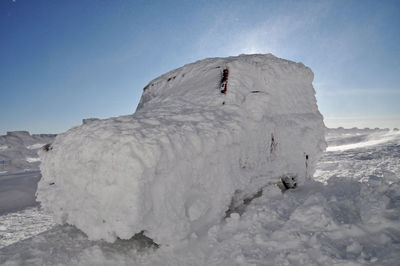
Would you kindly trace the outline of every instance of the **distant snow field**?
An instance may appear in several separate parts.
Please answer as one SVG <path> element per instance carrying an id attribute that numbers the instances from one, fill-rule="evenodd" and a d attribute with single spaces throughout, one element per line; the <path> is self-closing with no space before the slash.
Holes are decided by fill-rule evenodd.
<path id="1" fill-rule="evenodd" d="M 342 151 L 352 149 L 360 148 L 370 146 L 378 145 L 378 144 L 387 142 L 393 140 L 398 139 L 400 135 L 400 131 L 393 131 L 379 130 L 367 136 L 366 137 L 364 133 L 354 132 L 353 134 L 347 133 L 348 136 L 358 137 L 362 138 L 360 142 L 335 146 L 331 146 L 327 148 L 327 151 Z M 363 138 L 362 139 L 363 135 L 365 138 Z"/>
<path id="2" fill-rule="evenodd" d="M 27 146 L 27 149 L 31 149 L 30 150 L 34 149 L 38 149 L 44 146 L 46 143 L 37 143 Z"/>
<path id="3" fill-rule="evenodd" d="M 38 150 L 45 144 L 52 143 L 56 135 L 52 134 L 31 134 L 26 131 L 10 131 L 5 135 L 0 137 L 0 172 L 10 174 L 22 172 L 25 168 L 29 171 L 39 169 L 40 157 L 39 159 Z"/>

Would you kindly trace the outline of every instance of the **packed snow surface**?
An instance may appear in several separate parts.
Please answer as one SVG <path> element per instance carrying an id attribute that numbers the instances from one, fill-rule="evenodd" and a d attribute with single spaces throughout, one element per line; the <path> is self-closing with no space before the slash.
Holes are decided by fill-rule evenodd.
<path id="1" fill-rule="evenodd" d="M 304 184 L 306 178 L 313 174 L 316 162 L 325 148 L 324 125 L 316 104 L 315 92 L 312 86 L 313 72 L 302 64 L 284 60 L 269 54 L 206 59 L 181 67 L 155 79 L 146 86 L 135 114 L 102 120 L 92 119 L 58 136 L 48 152 L 41 151 L 41 171 L 43 176 L 38 186 L 37 198 L 45 209 L 52 213 L 57 223 L 74 225 L 85 233 L 92 240 L 105 240 L 113 243 L 117 238 L 128 239 L 141 232 L 158 243 L 173 245 L 191 237 L 203 235 L 214 225 L 233 211 L 240 202 L 257 194 L 262 188 L 276 183 L 280 178 L 285 178 L 292 186 Z M 224 72 L 226 80 L 220 81 Z"/>
<path id="2" fill-rule="evenodd" d="M 9 174 L 4 173 L 0 177 L 0 215 L 7 213 L 25 209 L 26 207 L 39 205 L 36 200 L 35 195 L 37 188 L 37 184 L 41 176 L 39 171 L 24 171 L 24 172 Z"/>
<path id="3" fill-rule="evenodd" d="M 202 235 L 194 236 L 174 246 L 164 245 L 156 245 L 142 235 L 137 236 L 129 240 L 118 240 L 111 244 L 103 241 L 90 241 L 84 233 L 72 226 L 53 226 L 53 222 L 41 210 L 29 209 L 0 217 L 0 265 L 111 265 L 243 265 L 367 265 L 386 266 L 399 265 L 400 257 L 400 135 L 374 145 L 361 146 L 355 149 L 329 151 L 324 153 L 318 163 L 314 179 L 322 181 L 307 180 L 301 187 L 283 193 L 274 185 L 265 187 L 259 197 L 243 204 L 242 213 L 232 213 Z M 364 139 L 382 136 L 389 132 L 371 130 L 328 130 L 327 141 L 331 147 L 360 142 Z M 51 227 L 51 229 L 31 238 L 22 240 Z"/>

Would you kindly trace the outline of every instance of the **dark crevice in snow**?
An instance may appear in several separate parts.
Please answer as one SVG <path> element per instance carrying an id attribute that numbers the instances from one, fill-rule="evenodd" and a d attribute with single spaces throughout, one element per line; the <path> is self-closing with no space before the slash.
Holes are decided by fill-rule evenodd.
<path id="1" fill-rule="evenodd" d="M 285 175 L 281 177 L 280 180 L 282 183 L 285 190 L 292 189 L 296 188 L 297 186 L 297 177 L 293 175 Z"/>
<path id="2" fill-rule="evenodd" d="M 225 68 L 222 73 L 222 76 L 220 84 L 221 92 L 221 93 L 226 94 L 227 90 L 227 86 L 229 74 L 229 69 L 227 68 Z"/>
<path id="3" fill-rule="evenodd" d="M 116 243 L 118 243 L 118 242 L 122 244 L 132 242 L 132 241 L 140 243 L 145 248 L 150 248 L 155 249 L 159 248 L 159 244 L 155 243 L 153 239 L 150 238 L 145 235 L 145 231 L 141 231 L 141 232 L 136 234 L 131 238 L 128 240 L 126 240 L 118 238 L 117 239 Z"/>
<path id="4" fill-rule="evenodd" d="M 246 208 L 253 200 L 262 196 L 263 190 L 261 189 L 254 194 L 248 197 L 242 198 L 240 194 L 242 193 L 240 191 L 236 191 L 234 196 L 227 211 L 225 213 L 225 217 L 223 218 L 231 217 L 229 216 L 233 213 L 239 213 L 237 214 L 241 215 L 244 213 Z M 239 198 L 240 200 L 237 199 Z"/>

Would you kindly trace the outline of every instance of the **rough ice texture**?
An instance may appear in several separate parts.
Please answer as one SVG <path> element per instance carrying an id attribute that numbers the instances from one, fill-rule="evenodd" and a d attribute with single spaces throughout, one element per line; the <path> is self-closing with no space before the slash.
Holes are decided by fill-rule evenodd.
<path id="1" fill-rule="evenodd" d="M 91 121 L 57 136 L 52 150 L 40 154 L 42 160 L 41 169 L 43 177 L 39 183 L 37 197 L 43 207 L 50 211 L 58 223 L 73 224 L 94 240 L 103 239 L 111 242 L 118 238 L 127 239 L 142 231 L 157 243 L 173 244 L 189 236 L 205 234 L 209 228 L 223 218 L 232 201 L 233 196 L 242 197 L 251 196 L 267 185 L 274 183 L 283 175 L 297 176 L 297 184 L 303 183 L 306 176 L 313 174 L 315 163 L 326 146 L 324 138 L 324 123 L 316 105 L 315 92 L 312 86 L 313 72 L 302 64 L 285 60 L 269 55 L 243 55 L 235 57 L 205 59 L 174 70 L 150 82 L 145 88 L 136 112 L 132 115 Z M 221 74 L 224 68 L 229 68 L 227 91 L 224 95 L 220 90 Z"/>

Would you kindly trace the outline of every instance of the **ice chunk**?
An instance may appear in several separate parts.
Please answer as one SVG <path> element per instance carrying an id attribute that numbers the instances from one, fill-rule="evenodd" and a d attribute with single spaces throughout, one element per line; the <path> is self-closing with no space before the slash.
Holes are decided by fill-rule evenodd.
<path id="1" fill-rule="evenodd" d="M 27 157 L 26 160 L 27 162 L 32 163 L 36 162 L 40 162 L 40 158 L 34 157 Z"/>

